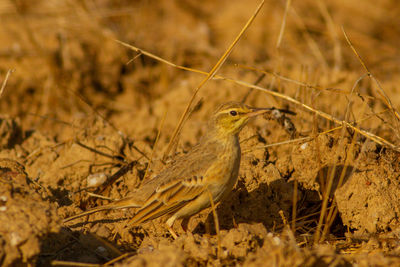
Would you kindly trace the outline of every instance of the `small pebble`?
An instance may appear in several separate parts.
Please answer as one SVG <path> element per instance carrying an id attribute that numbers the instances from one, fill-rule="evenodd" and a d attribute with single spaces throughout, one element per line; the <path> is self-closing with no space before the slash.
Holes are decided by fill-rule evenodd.
<path id="1" fill-rule="evenodd" d="M 275 244 L 276 245 L 280 245 L 281 241 L 279 237 L 277 237 L 277 236 L 273 238 L 273 240 Z"/>
<path id="2" fill-rule="evenodd" d="M 13 231 L 10 235 L 10 242 L 11 246 L 15 246 L 19 244 L 21 241 L 22 243 L 22 239 L 18 233 L 14 232 Z"/>
<path id="3" fill-rule="evenodd" d="M 100 247 L 97 247 L 95 251 L 99 254 L 105 257 L 109 256 L 108 255 L 108 253 L 107 249 L 102 246 L 98 246 Z"/>
<path id="4" fill-rule="evenodd" d="M 95 173 L 97 174 L 92 174 L 87 177 L 87 186 L 90 187 L 96 187 L 101 185 L 107 180 L 107 176 L 103 173 Z"/>
<path id="5" fill-rule="evenodd" d="M 308 143 L 304 143 L 299 147 L 303 150 L 304 150 L 308 147 Z"/>
<path id="6" fill-rule="evenodd" d="M 138 249 L 137 252 L 139 254 L 144 254 L 149 253 L 153 251 L 154 251 L 154 247 L 150 245 L 150 246 L 143 247 Z"/>

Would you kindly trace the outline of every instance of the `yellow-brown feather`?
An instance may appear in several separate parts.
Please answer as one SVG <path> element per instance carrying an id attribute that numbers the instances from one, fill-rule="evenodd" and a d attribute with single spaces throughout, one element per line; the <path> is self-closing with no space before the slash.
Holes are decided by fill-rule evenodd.
<path id="1" fill-rule="evenodd" d="M 177 158 L 174 162 L 157 176 L 143 184 L 141 188 L 131 196 L 121 201 L 97 208 L 70 218 L 71 219 L 102 210 L 119 208 L 129 206 L 130 201 L 135 204 L 131 205 L 139 208 L 130 222 L 135 225 L 169 214 L 167 223 L 170 227 L 176 219 L 193 215 L 201 210 L 210 206 L 209 190 L 215 202 L 219 201 L 231 191 L 237 179 L 240 162 L 240 148 L 238 134 L 248 121 L 250 116 L 259 115 L 246 105 L 238 102 L 230 102 L 222 105 L 217 109 L 209 121 L 207 131 L 198 144 L 187 154 Z"/>

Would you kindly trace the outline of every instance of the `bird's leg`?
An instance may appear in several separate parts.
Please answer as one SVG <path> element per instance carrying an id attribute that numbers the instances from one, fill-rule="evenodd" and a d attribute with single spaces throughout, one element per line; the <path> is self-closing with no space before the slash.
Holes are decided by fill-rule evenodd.
<path id="1" fill-rule="evenodd" d="M 188 226 L 190 219 L 190 217 L 188 217 L 184 218 L 181 222 L 181 227 L 185 233 L 186 232 L 188 231 Z"/>
<path id="2" fill-rule="evenodd" d="M 175 232 L 172 227 L 167 224 L 168 231 L 169 231 L 172 237 L 176 240 L 178 237 L 178 236 Z"/>
<path id="3" fill-rule="evenodd" d="M 205 235 L 210 236 L 211 236 L 211 223 L 209 219 L 209 217 L 205 220 L 204 224 L 205 230 Z"/>
<path id="4" fill-rule="evenodd" d="M 237 229 L 238 227 L 238 226 L 235 219 L 234 215 L 232 213 L 232 219 L 233 227 Z"/>
<path id="5" fill-rule="evenodd" d="M 167 227 L 170 233 L 175 240 L 176 238 L 177 240 L 178 236 L 172 228 L 172 226 L 174 222 L 176 219 L 176 218 L 174 215 L 170 217 L 166 222 Z"/>

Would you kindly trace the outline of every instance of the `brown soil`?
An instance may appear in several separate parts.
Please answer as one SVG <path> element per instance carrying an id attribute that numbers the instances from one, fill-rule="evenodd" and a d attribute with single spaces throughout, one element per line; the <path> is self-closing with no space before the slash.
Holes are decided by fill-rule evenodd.
<path id="1" fill-rule="evenodd" d="M 349 128 L 321 133 L 338 125 L 284 99 L 259 91 L 252 91 L 246 101 L 251 106 L 285 108 L 297 113 L 288 117 L 298 130 L 296 135 L 287 132 L 277 120 L 260 117 L 250 123 L 240 134 L 243 154 L 239 180 L 230 197 L 217 207 L 220 229 L 218 241 L 211 209 L 191 217 L 188 233 L 175 224 L 179 239 L 173 240 L 161 218 L 137 228 L 125 227 L 134 210 L 100 212 L 64 225 L 62 219 L 93 207 L 110 202 L 88 195 L 95 192 L 111 199 L 121 199 L 164 167 L 161 160 L 175 128 L 194 90 L 204 77 L 197 73 L 179 70 L 143 55 L 125 64 L 137 54 L 115 42 L 115 38 L 130 43 L 177 64 L 208 71 L 215 64 L 255 10 L 258 1 L 118 1 L 4 1 L 0 4 L 0 75 L 2 82 L 8 69 L 14 69 L 0 97 L 0 264 L 5 265 L 62 265 L 60 261 L 103 264 L 124 255 L 114 264 L 120 266 L 203 266 L 207 265 L 284 266 L 400 266 L 400 178 L 399 151 L 380 144 Z M 400 145 L 399 122 L 390 110 L 376 82 L 368 76 L 343 36 L 341 24 L 359 53 L 395 108 L 400 107 L 398 45 L 400 41 L 398 20 L 400 10 L 396 1 L 292 1 L 281 43 L 276 47 L 287 1 L 268 1 L 218 74 L 253 84 L 261 74 L 244 66 L 277 73 L 282 76 L 266 75 L 258 85 L 283 94 L 381 137 L 396 146 Z M 250 90 L 226 80 L 212 80 L 198 92 L 193 110 L 180 135 L 176 153 L 184 153 L 199 140 L 204 131 L 208 117 L 219 104 L 233 100 L 240 101 Z M 127 172 L 107 186 L 100 183 L 122 169 Z M 266 145 L 303 137 L 307 140 L 267 147 Z M 165 119 L 158 144 L 154 145 L 164 115 Z M 145 176 L 151 154 L 153 160 Z M 321 212 L 325 214 L 319 223 Z"/>

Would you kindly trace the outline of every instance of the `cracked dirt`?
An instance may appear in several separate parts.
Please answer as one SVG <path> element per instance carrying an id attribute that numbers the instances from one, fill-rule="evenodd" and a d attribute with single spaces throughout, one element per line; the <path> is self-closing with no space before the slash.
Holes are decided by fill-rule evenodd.
<path id="1" fill-rule="evenodd" d="M 176 154 L 186 153 L 203 135 L 209 115 L 221 103 L 245 99 L 250 106 L 285 108 L 297 113 L 288 117 L 298 131 L 295 136 L 287 132 L 278 121 L 260 117 L 252 121 L 240 134 L 242 158 L 238 182 L 229 198 L 217 205 L 220 233 L 216 234 L 213 213 L 209 208 L 192 217 L 185 233 L 177 223 L 174 228 L 180 237 L 174 241 L 160 218 L 136 228 L 126 227 L 133 210 L 104 211 L 63 224 L 64 218 L 126 196 L 164 168 L 162 158 L 178 122 L 194 90 L 204 77 L 199 73 L 183 71 L 134 52 L 118 44 L 115 39 L 127 42 L 177 64 L 205 71 L 210 70 L 255 10 L 257 1 L 175 1 L 34 1 L 3 1 L 0 5 L 1 28 L 0 33 L 0 75 L 2 83 L 8 69 L 14 69 L 0 97 L 0 264 L 5 265 L 62 265 L 66 263 L 114 264 L 118 266 L 261 266 L 266 264 L 273 266 L 399 266 L 400 246 L 400 178 L 399 152 L 366 137 L 364 133 L 335 123 L 285 99 L 257 90 L 251 90 L 232 81 L 219 79 L 208 82 L 195 99 L 192 111 L 179 137 Z M 219 72 L 224 77 L 253 84 L 260 78 L 260 69 L 268 72 L 257 85 L 293 98 L 312 108 L 350 122 L 352 126 L 385 139 L 395 146 L 400 146 L 399 122 L 388 106 L 388 98 L 396 110 L 400 107 L 398 50 L 399 36 L 397 22 L 400 11 L 395 1 L 366 1 L 359 3 L 338 0 L 319 3 L 309 0 L 291 3 L 281 41 L 277 43 L 285 10 L 285 1 L 268 1 Z M 370 79 L 343 36 L 341 24 L 387 96 L 386 100 L 374 80 Z M 124 174 L 105 186 L 105 181 L 122 169 Z M 154 143 L 163 120 L 159 141 Z"/>

